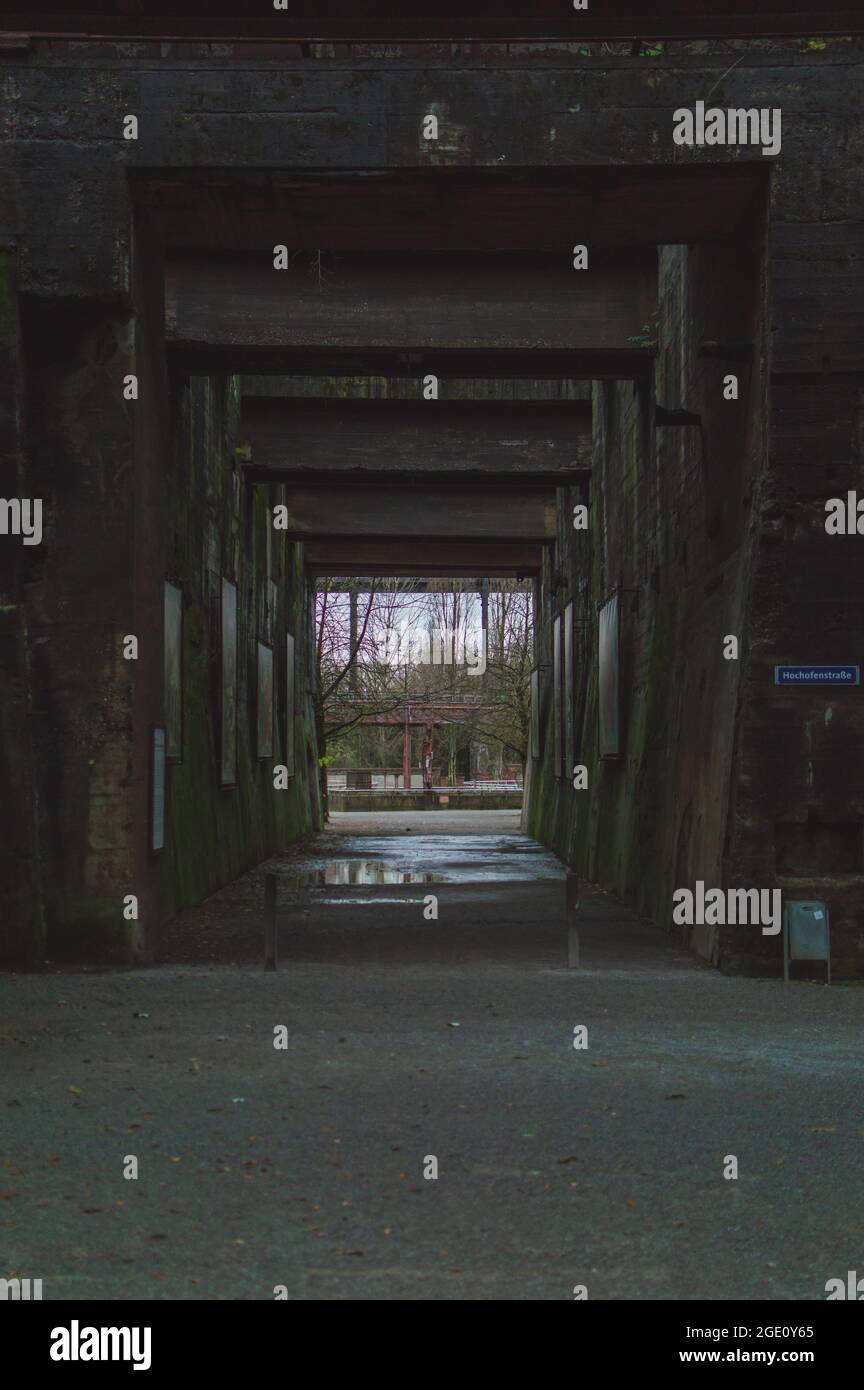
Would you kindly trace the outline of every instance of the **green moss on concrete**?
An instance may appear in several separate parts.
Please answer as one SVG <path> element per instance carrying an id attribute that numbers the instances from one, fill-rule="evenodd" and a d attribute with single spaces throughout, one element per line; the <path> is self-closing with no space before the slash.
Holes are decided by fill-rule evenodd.
<path id="1" fill-rule="evenodd" d="M 0 963 L 37 965 L 44 955 L 45 922 L 41 887 L 37 816 L 38 801 L 30 721 L 31 676 L 23 610 L 15 605 L 5 605 L 0 617 L 0 785 L 4 789 L 0 803 L 0 881 L 3 893 L 2 928 L 0 932 Z"/>
<path id="2" fill-rule="evenodd" d="M 38 780 L 33 747 L 32 704 L 33 681 L 26 612 L 20 600 L 24 555 L 14 538 L 0 539 L 4 547 L 0 577 L 0 884 L 3 893 L 0 914 L 0 963 L 36 966 L 44 955 L 45 923 L 41 879 L 42 871 L 38 827 Z M 20 340 L 15 259 L 11 252 L 0 250 L 0 489 L 6 496 L 22 495 L 20 420 Z"/>
<path id="3" fill-rule="evenodd" d="M 168 866 L 163 889 L 162 915 L 193 904 L 312 829 L 315 788 L 310 785 L 309 748 L 314 749 L 314 722 L 309 698 L 311 653 L 306 632 L 306 587 L 301 548 L 273 530 L 269 510 L 278 502 L 279 489 L 244 484 L 234 452 L 239 435 L 240 382 L 232 377 L 222 386 L 215 380 L 193 379 L 182 403 L 169 505 L 168 579 L 181 585 L 184 596 L 183 669 L 184 714 L 182 762 L 169 766 Z M 237 781 L 232 789 L 219 786 L 218 643 L 219 596 L 222 576 L 236 584 L 238 600 L 238 680 Z M 256 642 L 267 641 L 273 648 L 277 735 L 271 760 L 256 759 Z M 282 704 L 284 637 L 289 630 L 295 637 L 294 776 L 286 790 L 273 789 L 273 767 L 284 763 Z M 269 549 L 270 577 L 277 586 L 277 603 L 272 625 L 265 625 Z"/>
<path id="4" fill-rule="evenodd" d="M 52 911 L 51 921 L 50 952 L 52 962 L 90 962 L 117 963 L 128 961 L 131 953 L 130 938 L 136 924 L 126 921 L 123 916 L 122 903 L 116 900 L 81 903 L 77 904 L 67 899 Z"/>
<path id="5" fill-rule="evenodd" d="M 17 321 L 17 302 L 14 273 L 14 264 L 12 253 L 0 250 L 0 351 L 17 351 L 18 330 Z"/>
<path id="6" fill-rule="evenodd" d="M 624 555 L 636 557 L 644 550 L 645 540 L 638 532 L 634 489 L 619 488 L 614 498 L 614 522 L 610 522 L 607 497 L 601 506 L 599 479 L 591 495 L 588 533 L 573 538 L 561 525 L 555 557 L 544 567 L 543 588 L 548 595 L 555 587 L 560 608 L 571 595 L 576 605 L 575 670 L 588 670 L 577 706 L 575 761 L 588 769 L 588 790 L 576 791 L 569 780 L 557 780 L 554 776 L 551 690 L 546 707 L 546 737 L 542 760 L 533 770 L 526 822 L 529 832 L 552 847 L 581 876 L 604 886 L 649 915 L 660 915 L 675 867 L 663 861 L 662 828 L 671 811 L 670 753 L 667 745 L 682 615 L 676 594 L 653 595 L 640 590 L 641 615 L 628 591 L 621 594 L 622 660 L 622 756 L 614 760 L 599 756 L 597 630 L 597 612 L 593 596 L 610 592 L 610 565 L 606 537 L 611 523 L 619 534 Z M 639 429 L 620 430 L 618 422 L 632 405 L 624 387 L 615 386 L 612 402 L 613 438 L 605 438 L 608 401 L 601 390 L 595 392 L 595 416 L 600 432 L 595 439 L 595 455 L 604 458 L 612 480 L 637 474 Z M 644 617 L 647 603 L 650 625 L 639 684 L 634 687 L 629 669 L 636 616 Z M 541 658 L 551 672 L 551 627 L 548 607 L 540 637 Z M 587 570 L 592 575 L 588 595 L 580 581 Z"/>

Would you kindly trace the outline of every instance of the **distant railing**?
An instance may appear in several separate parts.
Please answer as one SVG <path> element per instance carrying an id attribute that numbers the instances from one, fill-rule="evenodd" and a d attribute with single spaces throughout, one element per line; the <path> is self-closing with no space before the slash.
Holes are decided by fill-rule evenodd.
<path id="1" fill-rule="evenodd" d="M 523 790 L 523 784 L 516 780 L 487 778 L 482 778 L 463 782 L 458 790 L 469 791 L 519 791 Z"/>
<path id="2" fill-rule="evenodd" d="M 327 786 L 329 791 L 339 792 L 364 791 L 380 792 L 405 790 L 402 785 L 403 773 L 401 768 L 387 769 L 331 769 L 327 770 Z M 455 785 L 446 781 L 435 782 L 432 790 L 450 794 L 509 791 L 523 791 L 523 782 L 517 778 L 502 778 L 485 777 L 466 780 L 459 779 Z M 411 791 L 424 790 L 423 775 L 421 770 L 413 769 L 411 776 Z"/>

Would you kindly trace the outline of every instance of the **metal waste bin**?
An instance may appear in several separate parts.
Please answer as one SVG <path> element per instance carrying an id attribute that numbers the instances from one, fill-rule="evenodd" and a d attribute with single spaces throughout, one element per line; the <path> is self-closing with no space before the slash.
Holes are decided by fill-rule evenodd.
<path id="1" fill-rule="evenodd" d="M 827 975 L 826 984 L 831 984 L 830 933 L 829 914 L 827 904 L 817 901 L 793 901 L 784 903 L 783 912 L 784 982 L 789 983 L 789 964 L 791 960 L 825 961 Z"/>

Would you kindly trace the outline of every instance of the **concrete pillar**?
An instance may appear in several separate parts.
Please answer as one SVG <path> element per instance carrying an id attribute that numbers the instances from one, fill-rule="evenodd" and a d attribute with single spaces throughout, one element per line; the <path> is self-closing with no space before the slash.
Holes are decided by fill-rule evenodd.
<path id="1" fill-rule="evenodd" d="M 0 787 L 0 880 L 3 886 L 3 929 L 0 933 L 0 965 L 36 966 L 44 954 L 44 920 L 38 828 L 38 781 L 34 753 L 30 638 L 23 596 L 27 576 L 38 567 L 41 546 L 24 546 L 22 538 L 9 534 L 0 538 Z M 24 408 L 21 371 L 21 340 L 17 290 L 16 259 L 13 250 L 0 246 L 0 495 L 5 500 L 34 498 L 26 470 L 21 429 Z"/>
<path id="2" fill-rule="evenodd" d="M 28 464 L 33 492 L 44 499 L 44 532 L 38 572 L 28 586 L 27 604 L 34 687 L 40 691 L 36 751 L 45 794 L 43 812 L 48 949 L 50 957 L 125 958 L 138 924 L 123 917 L 123 897 L 137 892 L 132 855 L 135 769 L 132 742 L 132 706 L 137 663 L 123 658 L 123 636 L 142 636 L 133 623 L 132 572 L 134 500 L 132 411 L 123 398 L 123 378 L 134 371 L 131 325 L 119 305 L 112 312 L 91 300 L 71 307 L 67 300 L 41 299 L 29 305 L 27 319 Z"/>

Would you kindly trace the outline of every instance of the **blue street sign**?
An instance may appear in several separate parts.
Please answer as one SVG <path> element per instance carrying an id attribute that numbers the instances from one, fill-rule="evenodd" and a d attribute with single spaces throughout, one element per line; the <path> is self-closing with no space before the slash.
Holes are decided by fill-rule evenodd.
<path id="1" fill-rule="evenodd" d="M 856 686 L 861 684 L 859 665 L 776 665 L 774 669 L 774 679 L 776 685 Z"/>

